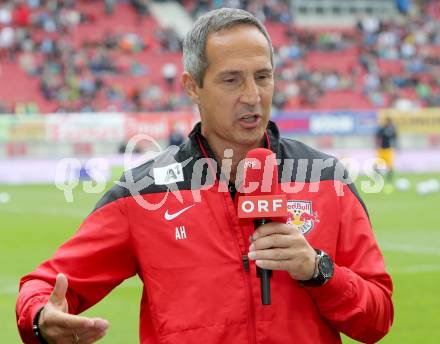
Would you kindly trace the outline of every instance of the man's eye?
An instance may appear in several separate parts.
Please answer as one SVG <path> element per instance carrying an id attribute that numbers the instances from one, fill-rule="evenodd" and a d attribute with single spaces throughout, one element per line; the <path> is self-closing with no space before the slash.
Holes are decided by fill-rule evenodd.
<path id="1" fill-rule="evenodd" d="M 270 77 L 267 75 L 260 75 L 256 77 L 258 78 L 256 79 L 261 80 L 267 79 Z"/>
<path id="2" fill-rule="evenodd" d="M 223 80 L 227 83 L 233 83 L 237 81 L 238 80 L 233 78 L 230 78 Z"/>

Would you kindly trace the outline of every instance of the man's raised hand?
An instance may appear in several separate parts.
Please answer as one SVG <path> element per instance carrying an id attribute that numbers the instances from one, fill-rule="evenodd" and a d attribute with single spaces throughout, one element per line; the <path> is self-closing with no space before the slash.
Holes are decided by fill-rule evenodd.
<path id="1" fill-rule="evenodd" d="M 100 318 L 91 318 L 69 314 L 66 294 L 68 287 L 68 280 L 64 274 L 57 274 L 56 283 L 48 301 L 41 312 L 38 324 L 43 338 L 50 344 L 80 344 L 87 344 L 92 343 L 104 337 L 109 326 L 108 321 Z"/>

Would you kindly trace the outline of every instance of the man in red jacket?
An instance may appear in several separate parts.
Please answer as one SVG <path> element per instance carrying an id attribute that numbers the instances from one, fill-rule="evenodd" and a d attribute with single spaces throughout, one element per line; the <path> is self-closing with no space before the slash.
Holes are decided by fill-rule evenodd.
<path id="1" fill-rule="evenodd" d="M 182 82 L 188 94 L 200 110 L 201 120 L 178 150 L 167 150 L 156 158 L 125 174 L 119 183 L 104 196 L 73 237 L 57 250 L 54 256 L 21 280 L 16 312 L 19 330 L 24 343 L 91 343 L 106 335 L 108 321 L 98 318 L 88 318 L 77 315 L 100 300 L 125 279 L 137 274 L 144 284 L 140 318 L 140 343 L 147 343 L 341 343 L 340 332 L 365 343 L 375 343 L 388 332 L 393 320 L 392 285 L 390 276 L 386 273 L 382 255 L 374 238 L 366 210 L 355 189 L 338 161 L 297 141 L 281 138 L 275 124 L 269 121 L 274 85 L 272 44 L 264 26 L 248 12 L 235 9 L 221 9 L 208 13 L 197 20 L 184 43 L 184 69 Z M 287 223 L 266 223 L 254 231 L 253 225 L 240 222 L 234 200 L 237 168 L 248 151 L 258 147 L 265 147 L 275 152 L 280 162 L 279 186 L 287 196 L 290 215 Z M 272 305 L 262 305 L 255 266 L 273 270 L 271 285 Z"/>

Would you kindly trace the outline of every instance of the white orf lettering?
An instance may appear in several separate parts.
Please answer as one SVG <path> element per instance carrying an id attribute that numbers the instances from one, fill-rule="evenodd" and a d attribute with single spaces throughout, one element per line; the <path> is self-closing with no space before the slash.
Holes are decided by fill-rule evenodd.
<path id="1" fill-rule="evenodd" d="M 248 200 L 242 203 L 242 210 L 246 213 L 250 213 L 254 211 L 254 203 L 252 201 Z"/>
<path id="2" fill-rule="evenodd" d="M 273 202 L 272 207 L 273 205 L 273 211 L 276 211 L 277 209 L 282 207 L 282 199 L 274 199 Z"/>
<path id="3" fill-rule="evenodd" d="M 268 208 L 269 205 L 267 200 L 258 200 L 258 211 L 260 212 L 264 211 L 267 212 L 269 211 Z"/>

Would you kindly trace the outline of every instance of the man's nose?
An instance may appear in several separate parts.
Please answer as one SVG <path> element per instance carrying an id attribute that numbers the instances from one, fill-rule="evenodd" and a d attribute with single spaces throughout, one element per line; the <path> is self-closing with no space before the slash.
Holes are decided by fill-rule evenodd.
<path id="1" fill-rule="evenodd" d="M 254 79 L 253 78 L 251 79 L 246 81 L 244 88 L 241 95 L 240 100 L 243 103 L 254 106 L 260 103 L 261 99 L 260 94 L 260 90 Z"/>

